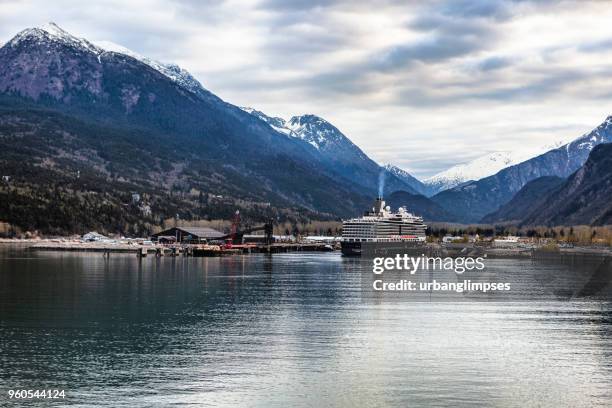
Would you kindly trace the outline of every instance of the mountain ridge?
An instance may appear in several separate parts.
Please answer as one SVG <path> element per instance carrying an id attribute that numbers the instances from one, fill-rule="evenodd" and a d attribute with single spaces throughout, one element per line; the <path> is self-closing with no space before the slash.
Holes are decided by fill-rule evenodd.
<path id="1" fill-rule="evenodd" d="M 575 172 L 558 188 L 552 190 L 533 210 L 522 222 L 523 225 L 612 225 L 612 143 L 595 145 L 584 165 Z"/>
<path id="2" fill-rule="evenodd" d="M 583 165 L 592 149 L 599 144 L 612 142 L 612 116 L 608 116 L 601 124 L 591 131 L 564 145 L 517 164 L 504 168 L 494 175 L 440 192 L 433 196 L 432 200 L 448 210 L 452 210 L 458 215 L 457 222 L 469 223 L 478 222 L 488 214 L 493 212 L 506 203 L 528 182 L 541 176 L 550 176 L 567 177 Z"/>
<path id="3" fill-rule="evenodd" d="M 12 197 L 12 201 L 36 202 L 47 195 L 49 186 L 38 184 L 41 168 L 62 180 L 78 171 L 89 176 L 89 183 L 71 179 L 70 191 L 85 196 L 92 194 L 112 207 L 114 215 L 126 203 L 127 189 L 148 190 L 152 202 L 168 201 L 167 208 L 153 205 L 151 216 L 143 217 L 149 225 L 161 217 L 174 216 L 179 200 L 175 191 L 200 193 L 200 199 L 189 194 L 184 197 L 182 218 L 224 216 L 225 209 L 216 204 L 199 202 L 214 196 L 228 201 L 227 207 L 243 205 L 244 212 L 263 217 L 276 212 L 281 217 L 320 216 L 326 218 L 359 212 L 371 201 L 360 190 L 331 172 L 306 143 L 279 135 L 264 122 L 217 98 L 203 98 L 152 67 L 128 55 L 105 51 L 85 40 L 36 28 L 24 30 L 0 49 L 0 102 L 2 109 L 0 140 L 3 146 L 0 169 L 13 180 L 5 192 L 19 191 L 24 197 Z M 77 201 L 67 193 L 57 205 L 73 208 Z M 29 172 L 19 175 L 18 163 L 25 161 L 34 165 Z M 19 209 L 11 207 L 2 216 L 21 217 Z M 91 190 L 96 183 L 107 186 L 104 193 Z M 49 230 L 62 227 L 59 223 L 40 227 Z M 140 166 L 138 174 L 130 170 L 129 163 Z M 88 166 L 96 165 L 99 171 L 88 173 Z M 36 228 L 38 224 L 26 222 L 28 228 Z M 25 127 L 31 136 L 24 138 Z M 113 195 L 111 186 L 115 186 L 118 192 Z M 104 145 L 97 140 L 104 137 Z"/>
<path id="4" fill-rule="evenodd" d="M 422 217 L 427 222 L 439 222 L 452 221 L 456 216 L 431 200 L 422 194 L 414 194 L 404 191 L 395 191 L 386 198 L 386 203 L 390 205 L 393 208 L 406 207 L 410 212 Z"/>
<path id="5" fill-rule="evenodd" d="M 507 151 L 501 152 L 494 152 L 477 158 L 466 163 L 458 164 L 422 181 L 432 189 L 438 192 L 459 186 L 471 181 L 476 181 L 496 173 L 512 164 L 519 162 L 517 157 L 511 152 Z"/>
<path id="6" fill-rule="evenodd" d="M 595 145 L 612 141 L 612 115 L 594 130 L 563 146 L 501 170 L 494 175 L 440 192 L 425 200 L 433 191 L 431 187 L 395 166 L 380 166 L 331 123 L 313 114 L 294 116 L 288 120 L 270 116 L 251 108 L 239 108 L 210 93 L 187 71 L 174 64 L 163 64 L 114 45 L 101 45 L 73 36 L 55 25 L 46 28 L 26 28 L 0 48 L 0 143 L 3 148 L 0 166 L 21 187 L 5 191 L 20 191 L 47 197 L 50 193 L 46 187 L 36 184 L 42 169 L 62 180 L 70 179 L 70 190 L 86 195 L 93 191 L 94 179 L 104 187 L 104 198 L 114 209 L 125 206 L 129 190 L 146 190 L 151 197 L 152 215 L 144 217 L 150 226 L 157 219 L 174 215 L 180 207 L 175 191 L 179 191 L 186 203 L 184 210 L 187 218 L 225 214 L 221 206 L 208 202 L 208 197 L 222 197 L 232 206 L 245 206 L 240 212 L 269 216 L 274 213 L 279 217 L 338 217 L 361 213 L 382 185 L 386 197 L 397 191 L 412 195 L 403 198 L 418 201 L 423 211 L 443 217 L 445 221 L 477 222 L 509 201 L 526 183 L 541 176 L 554 175 L 568 176 L 582 165 Z M 28 160 L 33 163 L 23 177 L 19 177 L 17 164 Z M 87 184 L 69 178 L 76 172 L 88 174 Z M 133 216 L 124 223 L 138 223 Z M 64 196 L 68 203 L 72 198 L 67 192 Z M 97 169 L 89 174 L 87 165 Z M 26 196 L 11 198 L 17 202 Z M 159 203 L 168 201 L 167 209 Z M 112 196 L 113 185 L 118 193 Z M 97 138 L 104 138 L 104 145 Z"/>
<path id="7" fill-rule="evenodd" d="M 412 175 L 408 172 L 394 165 L 390 164 L 387 164 L 383 166 L 387 173 L 391 174 L 397 177 L 403 181 L 413 189 L 417 193 L 426 197 L 429 197 L 436 193 L 437 191 L 429 185 L 421 181 Z"/>
<path id="8" fill-rule="evenodd" d="M 326 120 L 314 114 L 306 114 L 292 117 L 288 120 L 274 116 L 270 116 L 258 110 L 248 107 L 241 107 L 244 111 L 266 122 L 272 129 L 289 138 L 297 139 L 313 147 L 337 174 L 354 184 L 363 186 L 370 195 L 378 194 L 382 173 L 384 177 L 383 184 L 383 194 L 389 194 L 394 191 L 403 190 L 413 193 L 417 193 L 416 189 L 407 181 L 395 174 L 386 172 L 385 168 L 376 163 L 335 126 Z"/>
<path id="9" fill-rule="evenodd" d="M 528 182 L 514 195 L 510 201 L 502 206 L 496 211 L 485 216 L 482 220 L 483 223 L 510 223 L 518 224 L 546 200 L 551 191 L 559 187 L 565 182 L 564 178 L 553 176 L 543 176 Z"/>
<path id="10" fill-rule="evenodd" d="M 472 181 L 476 181 L 495 174 L 507 167 L 520 163 L 559 147 L 567 143 L 561 140 L 534 148 L 517 151 L 496 151 L 480 156 L 465 163 L 461 163 L 453 166 L 428 178 L 424 179 L 423 183 L 436 193 L 445 190 L 464 185 Z"/>

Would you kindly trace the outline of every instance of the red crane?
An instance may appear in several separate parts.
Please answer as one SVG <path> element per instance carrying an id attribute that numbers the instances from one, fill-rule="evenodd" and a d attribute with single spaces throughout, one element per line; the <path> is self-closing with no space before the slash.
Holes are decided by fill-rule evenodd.
<path id="1" fill-rule="evenodd" d="M 234 243 L 236 239 L 238 233 L 240 229 L 240 225 L 241 221 L 239 209 L 238 211 L 237 209 L 233 217 L 232 222 L 230 235 L 231 243 Z"/>
<path id="2" fill-rule="evenodd" d="M 269 219 L 264 225 L 253 227 L 249 227 L 247 224 L 247 228 L 243 229 L 240 228 L 241 220 L 239 210 L 236 210 L 234 215 L 232 221 L 231 229 L 229 234 L 220 239 L 225 239 L 226 243 L 226 247 L 230 247 L 234 244 L 241 244 L 244 234 L 253 232 L 258 231 L 265 231 L 265 241 L 267 244 L 271 244 L 273 240 L 273 220 Z"/>

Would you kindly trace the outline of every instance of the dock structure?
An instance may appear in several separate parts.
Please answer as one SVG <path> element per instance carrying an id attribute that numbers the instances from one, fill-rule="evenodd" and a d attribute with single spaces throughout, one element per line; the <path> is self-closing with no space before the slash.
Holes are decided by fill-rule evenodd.
<path id="1" fill-rule="evenodd" d="M 322 243 L 276 243 L 278 244 L 264 245 L 257 246 L 253 252 L 273 253 L 294 252 L 326 252 L 335 250 L 330 245 Z"/>
<path id="2" fill-rule="evenodd" d="M 225 247 L 209 246 L 192 247 L 192 256 L 218 256 L 255 253 L 276 253 L 299 252 L 325 252 L 335 250 L 329 245 L 318 243 L 274 243 L 269 245 L 259 244 L 233 245 Z"/>
<path id="3" fill-rule="evenodd" d="M 188 243 L 192 244 L 205 243 L 210 241 L 223 239 L 226 234 L 211 228 L 205 227 L 174 227 L 152 235 L 151 238 L 159 242 L 166 243 Z"/>
<path id="4" fill-rule="evenodd" d="M 111 252 L 118 253 L 131 253 L 136 254 L 140 257 L 145 257 L 149 254 L 159 257 L 166 256 L 223 256 L 254 253 L 318 252 L 334 250 L 331 246 L 323 243 L 285 243 L 261 244 L 221 245 L 195 244 L 164 244 L 142 245 L 112 244 L 97 242 L 83 242 L 77 241 L 51 242 L 41 242 L 29 247 L 34 250 L 89 252 L 99 252 L 107 258 Z"/>
<path id="5" fill-rule="evenodd" d="M 226 244 L 216 245 L 193 243 L 152 243 L 143 245 L 132 243 L 86 242 L 75 240 L 54 240 L 38 241 L 28 246 L 31 250 L 98 252 L 107 259 L 111 253 L 129 253 L 136 254 L 140 257 L 151 255 L 158 257 L 196 256 L 225 256 L 242 254 L 261 253 L 317 252 L 332 251 L 336 249 L 332 245 L 320 242 L 262 243 L 234 244 Z M 612 257 L 612 250 L 608 248 L 583 248 L 561 249 L 557 251 L 538 249 L 515 248 L 511 249 L 475 247 L 469 244 L 449 246 L 445 245 L 429 244 L 428 249 L 428 256 L 479 256 L 500 257 L 524 257 L 538 260 L 549 259 L 563 259 L 569 262 L 579 263 L 592 260 L 609 261 Z"/>

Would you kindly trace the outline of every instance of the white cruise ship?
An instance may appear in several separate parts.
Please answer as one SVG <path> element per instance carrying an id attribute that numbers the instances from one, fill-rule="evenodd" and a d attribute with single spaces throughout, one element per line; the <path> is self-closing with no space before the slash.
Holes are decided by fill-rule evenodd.
<path id="1" fill-rule="evenodd" d="M 426 238 L 425 231 L 427 227 L 423 222 L 422 218 L 408 212 L 404 207 L 400 207 L 397 212 L 392 212 L 389 206 L 385 206 L 385 201 L 380 197 L 377 198 L 371 211 L 367 211 L 364 216 L 343 221 L 342 246 L 342 253 L 345 255 L 360 255 L 362 250 L 362 244 L 365 243 L 379 246 L 388 243 L 424 243 Z"/>

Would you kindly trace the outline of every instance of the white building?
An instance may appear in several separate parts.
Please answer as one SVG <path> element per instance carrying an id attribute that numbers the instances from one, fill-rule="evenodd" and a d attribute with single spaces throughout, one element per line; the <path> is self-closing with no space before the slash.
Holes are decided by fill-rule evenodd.
<path id="1" fill-rule="evenodd" d="M 85 241 L 90 242 L 99 241 L 104 241 L 109 240 L 109 238 L 105 236 L 94 231 L 82 235 L 82 240 Z"/>
<path id="2" fill-rule="evenodd" d="M 327 236 L 306 236 L 301 239 L 306 242 L 321 243 L 331 243 L 340 242 L 342 238 L 341 237 Z"/>
<path id="3" fill-rule="evenodd" d="M 515 247 L 519 245 L 519 237 L 513 236 L 506 236 L 508 237 L 498 238 L 493 241 L 493 246 L 496 247 Z"/>

